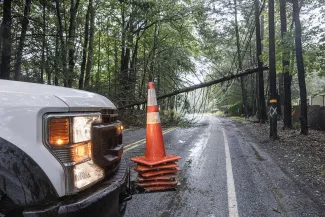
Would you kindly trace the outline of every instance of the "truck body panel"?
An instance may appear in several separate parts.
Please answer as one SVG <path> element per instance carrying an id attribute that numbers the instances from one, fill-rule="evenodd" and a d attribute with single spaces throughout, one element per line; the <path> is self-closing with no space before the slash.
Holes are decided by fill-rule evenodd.
<path id="1" fill-rule="evenodd" d="M 104 109 L 116 109 L 113 103 L 105 97 L 97 94 L 79 90 L 48 85 L 12 81 L 0 80 L 0 134 L 1 138 L 15 145 L 25 153 L 38 164 L 51 181 L 59 197 L 65 196 L 65 183 L 64 170 L 62 166 L 44 144 L 43 139 L 43 116 L 47 113 L 59 113 L 81 111 L 91 111 L 95 112 Z"/>

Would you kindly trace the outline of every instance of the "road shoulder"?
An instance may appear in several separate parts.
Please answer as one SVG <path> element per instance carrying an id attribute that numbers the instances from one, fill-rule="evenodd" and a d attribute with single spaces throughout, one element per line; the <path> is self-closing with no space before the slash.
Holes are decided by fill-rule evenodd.
<path id="1" fill-rule="evenodd" d="M 320 139 L 325 136 L 324 132 L 311 132 L 311 135 L 307 136 L 299 135 L 299 132 L 293 130 L 287 131 L 279 130 L 280 139 L 276 141 L 269 141 L 269 128 L 267 124 L 263 125 L 246 121 L 241 121 L 236 119 L 231 121 L 246 134 L 250 136 L 259 147 L 270 155 L 285 174 L 289 176 L 299 188 L 313 200 L 325 213 L 325 142 L 320 142 Z"/>

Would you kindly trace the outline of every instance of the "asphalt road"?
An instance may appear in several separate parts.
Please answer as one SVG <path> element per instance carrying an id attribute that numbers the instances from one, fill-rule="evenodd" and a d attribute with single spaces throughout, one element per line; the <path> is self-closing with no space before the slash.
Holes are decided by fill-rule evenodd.
<path id="1" fill-rule="evenodd" d="M 262 151 L 256 143 L 241 129 L 236 127 L 230 119 L 203 115 L 197 117 L 198 122 L 195 127 L 188 128 L 164 129 L 165 146 L 167 153 L 182 156 L 179 164 L 182 171 L 179 175 L 180 186 L 178 190 L 173 192 L 167 192 L 151 193 L 134 195 L 132 200 L 128 204 L 125 217 L 153 217 L 182 216 L 186 217 L 199 216 L 209 217 L 218 216 L 228 216 L 232 217 L 241 216 L 325 216 L 320 206 L 316 203 L 298 186 L 294 183 L 290 177 L 281 170 L 268 154 Z M 145 129 L 129 130 L 124 133 L 125 151 L 125 157 L 129 159 L 135 156 L 143 155 L 145 147 L 144 141 Z M 132 172 L 132 179 L 136 177 L 136 172 Z M 129 162 L 130 166 L 135 165 Z"/>

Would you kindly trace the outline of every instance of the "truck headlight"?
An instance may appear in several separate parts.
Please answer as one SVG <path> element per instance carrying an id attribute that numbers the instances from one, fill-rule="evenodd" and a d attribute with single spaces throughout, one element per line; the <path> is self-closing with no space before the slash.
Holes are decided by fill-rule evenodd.
<path id="1" fill-rule="evenodd" d="M 92 161 L 92 155 L 91 151 L 92 147 L 91 140 L 91 126 L 96 122 L 101 123 L 101 113 L 72 113 L 70 114 L 49 114 L 44 117 L 44 140 L 47 145 L 64 167 L 66 180 L 66 190 L 67 194 L 74 194 L 88 186 L 94 184 L 104 178 L 104 170 Z"/>
<path id="2" fill-rule="evenodd" d="M 77 143 L 85 141 L 89 141 L 91 138 L 91 126 L 93 122 L 102 120 L 101 119 L 100 116 L 86 116 L 82 117 L 74 117 L 72 118 L 73 126 L 73 143 Z"/>
<path id="3" fill-rule="evenodd" d="M 76 144 L 82 142 L 90 141 L 91 137 L 91 126 L 95 121 L 100 123 L 101 119 L 101 113 L 92 113 L 90 114 L 76 114 L 68 116 L 60 115 L 49 115 L 45 117 L 48 123 L 46 123 L 48 129 L 47 138 L 47 143 L 52 146 L 59 146 L 61 147 L 65 145 L 71 145 Z M 72 134 L 70 134 L 70 127 L 72 131 Z"/>
<path id="4" fill-rule="evenodd" d="M 74 187 L 78 189 L 81 189 L 87 186 L 100 180 L 104 177 L 104 170 L 95 164 L 94 165 L 93 161 L 89 161 L 82 163 L 75 166 L 74 169 Z"/>

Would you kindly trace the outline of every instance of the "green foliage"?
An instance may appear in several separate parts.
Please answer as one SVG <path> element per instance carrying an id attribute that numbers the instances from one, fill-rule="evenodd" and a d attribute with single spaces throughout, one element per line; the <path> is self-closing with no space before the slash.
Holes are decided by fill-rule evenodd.
<path id="1" fill-rule="evenodd" d="M 90 69 L 90 83 L 86 90 L 93 91 L 108 97 L 118 105 L 124 105 L 145 99 L 147 90 L 146 83 L 152 79 L 156 84 L 157 93 L 161 95 L 200 82 L 223 77 L 238 72 L 238 65 L 233 1 L 184 0 L 80 0 L 80 5 L 70 5 L 78 1 L 61 0 L 58 9 L 54 1 L 39 0 L 32 2 L 27 33 L 24 45 L 21 69 L 21 80 L 41 83 L 79 88 L 79 81 L 83 84 L 86 78 L 81 72 L 83 63 L 92 63 Z M 324 20 L 320 19 L 325 13 L 325 7 L 322 1 L 311 0 L 305 2 L 301 10 L 304 15 L 302 21 L 303 32 L 302 36 L 306 74 L 311 77 L 316 73 L 320 76 L 325 76 L 325 47 Z M 237 4 L 242 68 L 253 68 L 257 65 L 253 1 L 243 0 Z M 290 61 L 289 71 L 292 75 L 296 75 L 296 68 L 294 34 L 294 26 L 292 22 L 292 4 L 287 1 L 287 33 L 282 40 L 280 32 L 280 18 L 278 1 L 276 1 L 276 69 L 278 74 L 282 72 L 282 59 L 283 51 L 289 51 L 285 59 Z M 211 108 L 226 108 L 234 114 L 242 109 L 242 91 L 238 80 L 213 87 L 208 91 L 212 94 L 205 94 Z M 14 64 L 21 30 L 24 10 L 24 1 L 13 1 L 12 47 L 12 69 Z M 93 52 L 91 55 L 89 42 L 83 51 L 86 35 L 86 19 L 90 6 L 94 7 L 95 16 L 93 40 Z M 264 18 L 264 33 L 262 58 L 264 65 L 268 65 L 268 19 L 267 4 L 261 14 Z M 256 100 L 255 76 L 245 78 L 245 89 L 247 93 L 247 101 L 251 109 Z M 183 95 L 172 99 L 174 103 L 170 110 L 181 106 L 184 112 L 192 112 L 193 102 Z M 77 10 L 75 22 L 70 23 L 74 6 Z M 293 93 L 298 95 L 296 78 L 293 82 Z M 62 26 L 59 25 L 58 14 L 62 20 Z M 62 41 L 59 35 L 62 27 Z M 82 60 L 85 52 L 86 62 Z M 313 86 L 312 80 L 308 85 Z"/>

